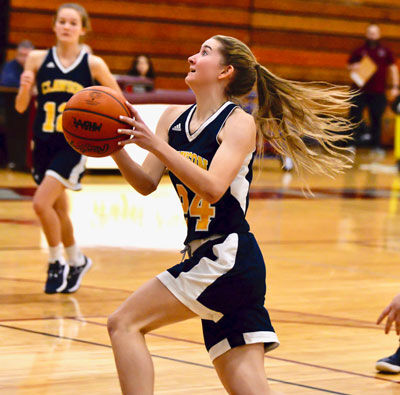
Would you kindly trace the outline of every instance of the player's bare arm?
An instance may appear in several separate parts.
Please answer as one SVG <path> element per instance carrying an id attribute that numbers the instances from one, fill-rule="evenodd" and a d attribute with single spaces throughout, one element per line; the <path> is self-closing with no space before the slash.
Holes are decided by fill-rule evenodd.
<path id="1" fill-rule="evenodd" d="M 36 73 L 40 66 L 43 62 L 46 55 L 47 51 L 43 50 L 33 50 L 29 54 L 25 64 L 24 70 L 20 78 L 20 85 L 18 93 L 16 97 L 15 105 L 15 109 L 20 113 L 25 112 L 29 104 L 31 99 L 33 86 L 34 86 Z"/>

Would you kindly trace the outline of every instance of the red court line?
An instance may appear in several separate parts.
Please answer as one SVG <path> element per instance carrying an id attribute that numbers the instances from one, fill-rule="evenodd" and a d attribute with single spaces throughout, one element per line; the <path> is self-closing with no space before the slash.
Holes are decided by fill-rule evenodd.
<path id="1" fill-rule="evenodd" d="M 312 364 L 305 362 L 285 358 L 277 357 L 266 355 L 265 357 L 270 359 L 282 361 L 299 365 L 305 366 L 312 367 L 325 370 L 338 372 L 350 375 L 353 375 L 370 379 L 375 379 L 390 382 L 397 384 L 400 384 L 400 381 L 397 381 L 377 376 L 373 376 L 351 371 L 340 369 L 333 368 L 317 364 Z M 154 337 L 165 338 L 171 340 L 177 341 L 204 346 L 204 343 L 186 339 L 152 333 L 146 333 Z M 106 326 L 106 324 L 85 320 L 84 322 L 91 324 L 102 326 Z"/>
<path id="2" fill-rule="evenodd" d="M 278 309 L 272 308 L 267 308 L 270 313 L 274 312 L 279 313 L 288 313 L 302 316 L 306 316 L 318 318 L 323 318 L 336 320 L 344 322 L 353 323 L 363 325 L 371 325 L 371 322 L 369 321 L 358 320 L 341 317 L 338 317 L 320 314 L 295 311 Z"/>
<path id="3" fill-rule="evenodd" d="M 38 226 L 39 228 L 40 224 L 39 221 L 35 220 L 24 220 L 14 219 L 0 218 L 0 223 L 12 224 L 23 225 L 29 225 Z"/>
<path id="4" fill-rule="evenodd" d="M 66 319 L 81 320 L 81 316 L 48 316 L 46 317 L 41 317 L 21 318 L 12 318 L 0 319 L 0 322 L 20 322 L 48 320 Z M 109 316 L 105 315 L 88 315 L 84 317 L 93 318 L 106 318 Z M 81 321 L 84 322 L 84 320 Z"/>

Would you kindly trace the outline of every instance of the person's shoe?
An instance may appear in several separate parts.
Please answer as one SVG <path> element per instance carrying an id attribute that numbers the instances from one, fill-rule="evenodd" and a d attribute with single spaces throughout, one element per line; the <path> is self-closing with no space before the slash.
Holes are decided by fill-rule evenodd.
<path id="1" fill-rule="evenodd" d="M 292 159 L 289 157 L 284 157 L 282 161 L 283 163 L 283 167 L 282 165 L 283 170 L 288 172 L 292 170 L 293 170 L 294 166 Z"/>
<path id="2" fill-rule="evenodd" d="M 92 261 L 89 257 L 84 256 L 85 263 L 83 265 L 79 266 L 70 266 L 70 269 L 69 274 L 67 280 L 67 285 L 65 289 L 63 289 L 62 293 L 71 293 L 75 292 L 79 289 L 80 285 L 82 279 L 84 274 L 89 270 L 92 265 Z"/>
<path id="3" fill-rule="evenodd" d="M 400 348 L 398 348 L 398 350 L 392 355 L 388 357 L 384 358 L 381 359 L 376 362 L 376 368 L 379 372 L 390 373 L 400 373 Z"/>
<path id="4" fill-rule="evenodd" d="M 47 280 L 45 286 L 45 293 L 52 294 L 63 291 L 67 285 L 67 279 L 69 272 L 70 267 L 66 264 L 61 264 L 60 261 L 56 261 L 53 263 L 49 263 L 47 275 Z"/>

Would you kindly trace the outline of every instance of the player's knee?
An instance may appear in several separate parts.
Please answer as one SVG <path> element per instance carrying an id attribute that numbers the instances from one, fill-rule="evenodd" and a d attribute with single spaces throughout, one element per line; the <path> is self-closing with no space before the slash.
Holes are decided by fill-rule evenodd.
<path id="1" fill-rule="evenodd" d="M 40 216 L 46 211 L 47 207 L 45 203 L 38 199 L 33 198 L 33 208 L 35 212 L 38 216 Z"/>
<path id="2" fill-rule="evenodd" d="M 128 315 L 120 311 L 116 311 L 109 316 L 107 322 L 107 327 L 110 337 L 114 335 L 118 332 L 140 332 L 141 328 L 139 322 L 135 320 L 134 316 L 130 314 Z"/>

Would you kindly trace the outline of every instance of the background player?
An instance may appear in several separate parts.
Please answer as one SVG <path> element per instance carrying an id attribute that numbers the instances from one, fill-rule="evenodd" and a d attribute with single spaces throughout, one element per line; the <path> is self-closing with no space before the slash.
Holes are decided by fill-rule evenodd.
<path id="1" fill-rule="evenodd" d="M 55 15 L 53 27 L 57 41 L 56 46 L 48 50 L 35 50 L 30 53 L 26 63 L 15 105 L 18 112 L 24 112 L 29 105 L 35 80 L 38 93 L 37 98 L 37 112 L 34 127 L 33 176 L 38 186 L 33 199 L 33 207 L 40 221 L 49 246 L 49 258 L 48 275 L 45 287 L 45 293 L 72 292 L 78 290 L 83 274 L 91 267 L 91 260 L 82 254 L 74 239 L 73 228 L 68 212 L 68 203 L 65 188 L 76 190 L 81 189 L 80 180 L 84 173 L 86 158 L 73 150 L 66 141 L 62 132 L 62 113 L 66 103 L 73 94 L 85 87 L 93 85 L 93 80 L 121 92 L 103 59 L 96 56 L 88 54 L 86 49 L 80 44 L 80 40 L 91 27 L 87 11 L 77 3 L 67 3 L 60 6 Z M 69 262 L 65 262 L 61 242 L 64 246 Z"/>
<path id="2" fill-rule="evenodd" d="M 150 152 L 142 166 L 132 161 L 124 149 L 112 155 L 127 181 L 139 192 L 146 195 L 155 190 L 166 167 L 170 170 L 170 177 L 181 200 L 188 227 L 185 243 L 190 257 L 151 280 L 135 291 L 109 319 L 108 326 L 122 390 L 126 394 L 152 394 L 154 384 L 153 364 L 144 339 L 144 334 L 159 327 L 196 316 L 201 316 L 205 344 L 222 383 L 229 393 L 271 394 L 264 370 L 264 351 L 276 348 L 279 343 L 264 305 L 265 289 L 265 266 L 258 246 L 245 218 L 247 209 L 257 131 L 260 137 L 268 138 L 279 153 L 293 158 L 296 167 L 324 174 L 335 174 L 347 166 L 347 157 L 332 150 L 335 142 L 344 137 L 334 133 L 349 130 L 348 121 L 331 115 L 333 111 L 346 109 L 350 96 L 348 91 L 330 86 L 324 88 L 286 81 L 275 76 L 258 63 L 248 47 L 236 39 L 223 36 L 216 36 L 204 42 L 199 53 L 189 57 L 190 69 L 185 81 L 196 95 L 196 104 L 192 106 L 170 106 L 161 117 L 155 135 L 150 131 L 132 106 L 133 118 L 120 117 L 133 127 L 120 132 L 134 137 L 120 144 L 134 143 Z M 256 82 L 258 97 L 258 110 L 254 118 L 229 100 L 249 92 Z M 304 144 L 303 137 L 312 137 L 330 151 L 331 155 L 317 154 Z"/>

